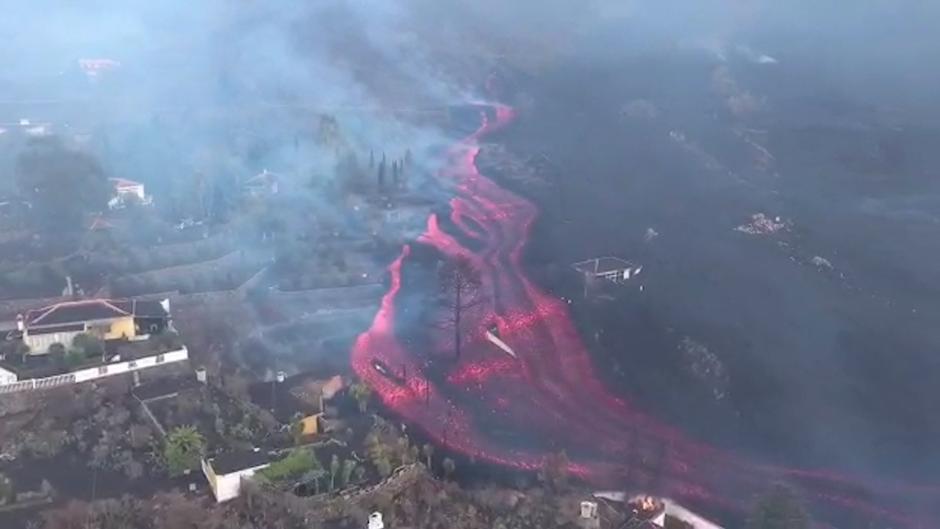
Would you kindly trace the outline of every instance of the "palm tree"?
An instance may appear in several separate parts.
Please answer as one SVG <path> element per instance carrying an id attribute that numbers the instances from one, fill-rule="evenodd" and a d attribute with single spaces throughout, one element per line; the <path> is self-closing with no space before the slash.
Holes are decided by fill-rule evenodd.
<path id="1" fill-rule="evenodd" d="M 336 474 L 340 473 L 340 461 L 337 455 L 335 453 L 332 457 L 330 465 L 330 491 L 333 491 L 335 488 L 335 480 Z"/>
<path id="2" fill-rule="evenodd" d="M 205 450 L 205 439 L 194 426 L 180 426 L 169 432 L 166 438 L 164 449 L 164 457 L 171 475 L 178 475 L 189 469 L 196 467 Z"/>
<path id="3" fill-rule="evenodd" d="M 340 486 L 343 487 L 349 485 L 353 473 L 357 467 L 357 461 L 348 459 L 343 462 L 340 482 Z"/>
<path id="4" fill-rule="evenodd" d="M 422 448 L 422 452 L 426 459 L 426 465 L 429 470 L 431 469 L 431 459 L 434 451 L 434 447 L 430 444 L 424 444 Z"/>
<path id="5" fill-rule="evenodd" d="M 321 468 L 320 468 L 309 471 L 303 475 L 302 480 L 303 483 L 308 483 L 313 482 L 315 487 L 315 494 L 318 495 L 320 494 L 320 479 L 326 476 L 326 471 Z"/>
<path id="6" fill-rule="evenodd" d="M 363 382 L 353 384 L 350 390 L 352 397 L 357 401 L 360 412 L 365 413 L 368 407 L 368 404 L 372 394 L 371 388 Z"/>

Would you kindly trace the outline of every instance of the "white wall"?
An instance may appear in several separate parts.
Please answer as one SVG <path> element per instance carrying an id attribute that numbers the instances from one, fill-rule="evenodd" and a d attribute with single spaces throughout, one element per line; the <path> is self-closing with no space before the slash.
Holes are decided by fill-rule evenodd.
<path id="1" fill-rule="evenodd" d="M 188 359 L 188 351 L 185 346 L 180 349 L 157 355 L 135 359 L 130 361 L 121 361 L 84 369 L 74 372 L 76 383 L 138 370 L 153 367 L 167 363 L 182 361 Z"/>
<path id="2" fill-rule="evenodd" d="M 44 354 L 48 352 L 48 347 L 55 343 L 59 343 L 68 348 L 75 336 L 84 332 L 84 330 L 76 331 L 72 331 L 33 335 L 27 330 L 23 340 L 25 344 L 29 346 L 31 354 Z"/>
<path id="3" fill-rule="evenodd" d="M 665 514 L 672 517 L 682 520 L 690 524 L 696 529 L 723 529 L 722 527 L 704 518 L 669 499 L 664 499 L 665 509 Z"/>
<path id="4" fill-rule="evenodd" d="M 239 496 L 242 480 L 250 478 L 258 471 L 270 465 L 266 463 L 256 467 L 243 470 L 222 475 L 216 475 L 216 487 L 213 491 L 215 495 L 217 502 L 221 503 L 235 498 Z"/>
<path id="5" fill-rule="evenodd" d="M 47 378 L 33 379 L 27 379 L 18 383 L 15 374 L 0 367 L 0 393 L 4 393 L 83 382 L 96 379 L 186 360 L 188 359 L 188 351 L 185 346 L 180 349 L 152 356 L 129 361 L 121 361 L 80 370 Z M 32 382 L 27 385 L 23 382 Z M 3 388 L 4 384 L 9 387 Z M 15 387 L 10 385 L 16 383 Z"/>
<path id="6" fill-rule="evenodd" d="M 11 384 L 17 382 L 17 375 L 13 372 L 0 367 L 0 385 Z"/>

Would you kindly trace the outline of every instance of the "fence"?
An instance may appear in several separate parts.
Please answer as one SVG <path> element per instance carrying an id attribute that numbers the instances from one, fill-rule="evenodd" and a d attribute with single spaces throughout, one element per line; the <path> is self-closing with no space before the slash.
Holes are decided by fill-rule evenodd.
<path id="1" fill-rule="evenodd" d="M 184 346 L 177 350 L 160 353 L 145 357 L 94 366 L 67 373 L 44 378 L 36 378 L 0 385 L 0 394 L 7 394 L 17 392 L 49 389 L 65 385 L 79 383 L 171 363 L 183 361 L 188 359 L 188 349 Z"/>

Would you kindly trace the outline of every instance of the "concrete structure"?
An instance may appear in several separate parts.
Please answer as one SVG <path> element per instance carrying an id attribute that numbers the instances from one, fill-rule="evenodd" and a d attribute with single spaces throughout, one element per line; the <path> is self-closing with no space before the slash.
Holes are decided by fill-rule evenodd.
<path id="1" fill-rule="evenodd" d="M 601 279 L 620 284 L 628 281 L 642 272 L 643 267 L 622 259 L 614 257 L 600 257 L 575 263 L 571 266 L 576 270 L 588 277 L 595 279 Z"/>
<path id="2" fill-rule="evenodd" d="M 582 529 L 598 529 L 600 526 L 600 519 L 598 511 L 598 506 L 597 502 L 587 501 L 583 501 L 580 503 L 579 524 Z"/>
<path id="3" fill-rule="evenodd" d="M 370 514 L 368 521 L 367 529 L 384 529 L 384 523 L 382 514 L 379 512 L 374 512 Z"/>
<path id="4" fill-rule="evenodd" d="M 220 503 L 236 498 L 240 495 L 242 481 L 251 478 L 254 474 L 270 465 L 269 455 L 256 449 L 252 451 L 228 453 L 219 455 L 213 458 L 202 460 L 202 470 L 208 481 L 216 501 Z"/>

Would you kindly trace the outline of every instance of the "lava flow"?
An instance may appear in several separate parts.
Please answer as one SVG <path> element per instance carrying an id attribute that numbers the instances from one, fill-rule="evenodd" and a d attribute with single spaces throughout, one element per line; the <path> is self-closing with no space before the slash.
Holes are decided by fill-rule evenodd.
<path id="1" fill-rule="evenodd" d="M 479 173 L 475 163 L 481 136 L 512 121 L 513 111 L 507 106 L 493 105 L 481 111 L 483 123 L 478 131 L 453 147 L 441 178 L 452 180 L 457 192 L 451 202 L 450 235 L 433 215 L 418 243 L 430 245 L 447 257 L 464 256 L 481 271 L 484 306 L 476 317 L 482 330 L 467 337 L 461 359 L 445 377 L 430 377 L 425 371 L 429 352 L 410 350 L 395 337 L 396 297 L 403 287 L 401 269 L 411 251 L 408 245 L 389 267 L 391 287 L 384 296 L 371 328 L 358 337 L 352 351 L 352 367 L 376 392 L 386 407 L 451 450 L 486 462 L 524 470 L 538 470 L 549 453 L 566 450 L 571 461 L 569 472 L 597 486 L 654 492 L 728 516 L 738 516 L 747 508 L 755 493 L 778 479 L 794 484 L 822 519 L 879 521 L 895 527 L 920 528 L 936 527 L 927 510 L 940 502 L 940 489 L 891 483 L 863 482 L 831 472 L 761 465 L 696 442 L 608 392 L 596 374 L 588 354 L 568 314 L 566 304 L 546 294 L 527 278 L 520 259 L 538 208 Z M 482 329 L 495 324 L 502 340 L 511 345 L 518 357 L 512 359 L 484 339 Z M 408 375 L 390 378 L 375 368 L 377 362 Z M 441 353 L 453 349 L 444 343 Z"/>

